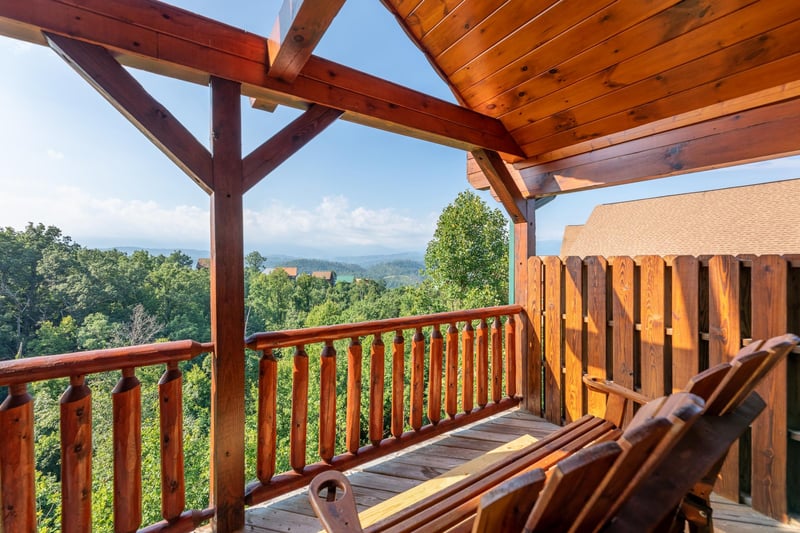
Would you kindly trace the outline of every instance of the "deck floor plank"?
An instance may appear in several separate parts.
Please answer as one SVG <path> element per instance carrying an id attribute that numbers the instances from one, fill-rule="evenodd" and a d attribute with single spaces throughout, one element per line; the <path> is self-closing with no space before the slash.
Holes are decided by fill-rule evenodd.
<path id="1" fill-rule="evenodd" d="M 523 435 L 541 438 L 555 430 L 556 426 L 523 411 L 515 409 L 476 423 L 466 428 L 456 430 L 444 436 L 395 454 L 381 460 L 366 464 L 348 473 L 360 512 L 458 466 Z M 245 531 L 249 533 L 297 532 L 308 533 L 320 531 L 320 526 L 308 502 L 307 491 L 304 489 L 247 510 Z M 712 499 L 716 530 L 728 533 L 775 532 L 800 531 L 800 527 L 781 524 L 748 508 L 716 496 Z"/>

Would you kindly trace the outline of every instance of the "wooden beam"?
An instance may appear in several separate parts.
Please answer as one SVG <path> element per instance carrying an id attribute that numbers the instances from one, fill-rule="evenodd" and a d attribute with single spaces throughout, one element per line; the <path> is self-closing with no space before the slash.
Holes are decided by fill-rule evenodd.
<path id="1" fill-rule="evenodd" d="M 527 221 L 527 211 L 526 202 L 505 163 L 497 152 L 482 149 L 472 151 L 472 155 L 486 177 L 493 190 L 515 224 Z"/>
<path id="2" fill-rule="evenodd" d="M 344 119 L 466 150 L 484 148 L 520 157 L 524 155 L 504 126 L 496 119 L 312 55 L 294 82 L 290 84 L 268 76 L 264 63 L 267 55 L 267 39 L 155 0 L 81 0 L 6 0 L 0 3 L 0 35 L 28 38 L 40 44 L 45 43 L 36 37 L 38 30 L 65 35 L 110 49 L 121 64 L 197 83 L 207 84 L 210 75 L 242 83 L 242 94 L 261 100 L 304 108 L 313 103 L 342 110 Z"/>
<path id="3" fill-rule="evenodd" d="M 244 317 L 243 208 L 241 141 L 241 101 L 239 83 L 212 77 L 212 138 L 214 189 L 211 199 L 211 332 L 214 349 L 212 360 L 211 447 L 211 504 L 216 510 L 213 522 L 214 530 L 222 532 L 241 531 L 244 526 L 244 466 L 245 388 Z"/>
<path id="4" fill-rule="evenodd" d="M 514 233 L 513 264 L 514 272 L 513 303 L 524 306 L 524 311 L 517 316 L 516 354 L 517 360 L 517 389 L 522 395 L 524 408 L 533 411 L 538 417 L 538 396 L 540 392 L 540 380 L 537 373 L 540 369 L 538 346 L 534 331 L 531 326 L 534 319 L 533 310 L 528 305 L 529 301 L 538 297 L 540 289 L 528 276 L 529 258 L 536 256 L 535 241 L 535 199 L 523 201 L 525 212 L 525 220 L 514 224 L 513 229 Z"/>
<path id="5" fill-rule="evenodd" d="M 284 128 L 274 136 L 252 151 L 243 161 L 243 191 L 246 192 L 316 136 L 323 131 L 341 115 L 342 111 L 313 104 L 307 111 Z"/>
<path id="6" fill-rule="evenodd" d="M 212 187 L 211 156 L 208 150 L 161 104 L 155 99 L 114 59 L 109 52 L 101 47 L 54 34 L 44 34 L 49 46 L 55 51 L 75 70 L 138 129 L 206 192 L 210 194 Z"/>
<path id="7" fill-rule="evenodd" d="M 660 134 L 550 163 L 522 168 L 520 172 L 526 184 L 526 194 L 532 196 L 549 195 L 634 182 L 792 155 L 800 153 L 800 146 L 796 132 L 800 130 L 800 97 L 791 100 L 696 124 Z"/>
<path id="8" fill-rule="evenodd" d="M 746 96 L 723 101 L 706 107 L 653 122 L 610 135 L 576 143 L 564 148 L 542 154 L 528 161 L 519 161 L 513 165 L 518 169 L 553 162 L 552 168 L 559 168 L 576 165 L 574 163 L 564 164 L 566 160 L 587 162 L 596 159 L 596 151 L 611 146 L 673 130 L 698 123 L 791 99 L 800 95 L 800 81 L 795 81 L 746 95 Z M 580 158 L 571 159 L 574 155 L 585 154 Z"/>
<path id="9" fill-rule="evenodd" d="M 310 57 L 314 49 L 344 3 L 344 0 L 284 0 L 268 44 L 270 64 L 268 74 L 272 77 L 291 83 L 297 76 Z"/>

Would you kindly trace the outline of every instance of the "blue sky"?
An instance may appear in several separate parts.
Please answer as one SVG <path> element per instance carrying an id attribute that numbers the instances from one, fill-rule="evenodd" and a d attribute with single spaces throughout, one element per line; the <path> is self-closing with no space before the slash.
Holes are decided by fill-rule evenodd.
<path id="1" fill-rule="evenodd" d="M 208 197 L 56 55 L 46 48 L 0 38 L 0 71 L 6 73 L 0 88 L 0 144 L 3 148 L 0 169 L 0 226 L 24 227 L 27 221 L 56 225 L 82 245 L 207 249 L 209 236 Z M 318 255 L 355 255 L 423 250 L 432 235 L 439 212 L 467 187 L 463 152 L 339 120 L 245 196 L 245 247 L 269 254 Z M 346 2 L 316 51 L 318 55 L 451 101 L 449 91 L 379 1 Z M 537 232 L 540 240 L 560 240 L 564 225 L 584 223 L 595 204 L 782 179 L 800 177 L 800 157 L 562 196 L 538 211 Z M 209 88 L 133 71 L 142 84 L 174 113 L 201 142 L 208 145 Z M 174 3 L 264 36 L 269 34 L 281 2 L 182 0 Z M 300 113 L 281 107 L 274 114 L 255 110 L 243 103 L 244 151 L 249 152 Z M 482 194 L 491 205 L 498 206 L 486 193 Z"/>

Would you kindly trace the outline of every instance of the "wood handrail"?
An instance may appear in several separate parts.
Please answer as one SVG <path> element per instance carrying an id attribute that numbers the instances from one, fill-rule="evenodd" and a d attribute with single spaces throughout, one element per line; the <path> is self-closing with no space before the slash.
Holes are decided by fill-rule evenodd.
<path id="1" fill-rule="evenodd" d="M 0 362 L 0 386 L 4 386 L 110 371 L 188 360 L 202 353 L 213 351 L 213 343 L 201 343 L 190 340 L 168 342 L 82 352 L 24 358 Z"/>
<path id="2" fill-rule="evenodd" d="M 518 304 L 462 311 L 450 312 L 296 330 L 256 334 L 247 341 L 248 347 L 262 350 L 261 366 L 265 371 L 275 364 L 274 349 L 283 347 L 294 349 L 292 384 L 289 465 L 292 471 L 276 475 L 275 422 L 277 415 L 274 394 L 276 374 L 263 371 L 258 382 L 260 391 L 258 419 L 257 482 L 248 489 L 248 502 L 252 504 L 307 484 L 316 473 L 327 468 L 345 468 L 389 453 L 438 433 L 518 405 L 515 383 L 517 372 L 515 333 L 517 317 L 523 310 Z M 333 342 L 350 340 L 346 352 L 346 412 L 336 414 L 337 357 L 345 357 L 345 349 L 339 355 Z M 308 466 L 307 422 L 309 405 L 319 405 L 318 461 Z M 309 398 L 309 358 L 304 348 L 311 344 L 322 345 L 320 356 L 312 361 L 317 366 L 320 386 L 316 397 Z M 387 351 L 382 337 L 392 332 L 394 336 L 389 356 L 392 369 L 391 392 L 384 387 Z M 362 375 L 364 356 L 361 336 L 372 338 L 369 354 L 369 381 Z M 366 388 L 368 422 L 361 424 L 362 401 Z M 391 398 L 391 420 L 384 423 L 384 401 Z M 337 447 L 337 435 L 345 435 L 344 447 Z M 463 364 L 463 383 L 459 384 L 459 359 Z M 460 413 L 458 404 L 459 388 L 464 395 Z M 478 403 L 475 407 L 473 387 L 477 387 Z M 507 317 L 505 338 L 502 325 L 502 317 Z M 460 336 L 457 325 L 463 323 L 464 334 Z M 431 328 L 429 336 L 422 333 L 427 326 Z M 478 321 L 476 337 L 472 321 Z"/>
<path id="3" fill-rule="evenodd" d="M 369 335 L 379 332 L 384 332 L 458 322 L 483 319 L 499 316 L 515 315 L 522 312 L 522 306 L 514 304 L 462 311 L 447 312 L 407 317 L 403 317 L 347 324 L 326 326 L 282 331 L 257 333 L 247 338 L 246 346 L 253 350 L 276 349 L 304 344 L 308 344 Z"/>

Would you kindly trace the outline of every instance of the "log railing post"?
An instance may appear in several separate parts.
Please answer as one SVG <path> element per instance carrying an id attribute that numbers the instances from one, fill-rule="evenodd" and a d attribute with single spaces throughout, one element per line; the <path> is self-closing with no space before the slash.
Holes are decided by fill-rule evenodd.
<path id="1" fill-rule="evenodd" d="M 425 345 L 424 338 L 421 327 L 417 327 L 412 341 L 412 357 L 410 414 L 409 423 L 414 431 L 418 431 L 422 426 L 424 375 L 424 355 Z"/>
<path id="2" fill-rule="evenodd" d="M 438 324 L 433 327 L 430 343 L 428 386 L 428 418 L 432 423 L 437 424 L 441 419 L 442 383 L 442 372 L 443 340 L 439 325 Z"/>
<path id="3" fill-rule="evenodd" d="M 176 363 L 169 363 L 158 384 L 159 394 L 161 441 L 161 459 L 162 515 L 165 520 L 170 521 L 177 519 L 183 511 L 185 506 L 185 492 L 182 415 L 182 375 Z"/>
<path id="4" fill-rule="evenodd" d="M 506 377 L 505 375 L 506 385 L 506 393 L 509 398 L 514 398 L 517 394 L 517 365 L 518 363 L 516 351 L 517 347 L 516 342 L 516 324 L 514 316 L 508 316 L 505 328 L 506 338 L 505 347 L 506 345 L 505 359 Z"/>
<path id="5" fill-rule="evenodd" d="M 319 443 L 319 455 L 324 462 L 330 463 L 335 454 L 336 420 L 336 351 L 331 340 L 327 341 L 322 351 L 320 359 L 321 363 L 320 378 Z"/>
<path id="6" fill-rule="evenodd" d="M 262 353 L 259 363 L 259 391 L 257 440 L 258 444 L 257 453 L 257 477 L 263 483 L 267 483 L 275 473 L 277 446 L 277 372 L 278 366 L 277 361 L 271 349 L 266 349 Z"/>
<path id="7" fill-rule="evenodd" d="M 3 435 L 0 439 L 0 504 L 2 511 L 0 515 L 0 531 L 34 532 L 36 527 L 35 476 L 33 410 L 33 398 L 27 393 L 27 384 L 10 385 L 9 394 L 0 406 L 0 431 Z"/>
<path id="8" fill-rule="evenodd" d="M 113 416 L 114 472 L 114 516 L 115 532 L 134 532 L 139 528 L 142 518 L 141 438 L 141 386 L 133 368 L 127 368 L 122 370 L 122 375 L 112 392 Z"/>
<path id="9" fill-rule="evenodd" d="M 502 397 L 503 355 L 502 340 L 502 329 L 500 321 L 500 317 L 495 317 L 492 327 L 491 334 L 492 340 L 491 369 L 491 386 L 492 400 L 495 404 L 500 401 Z"/>
<path id="10" fill-rule="evenodd" d="M 360 435 L 361 392 L 362 378 L 362 346 L 358 337 L 353 337 L 348 348 L 348 370 L 347 393 L 346 422 L 346 449 L 351 453 L 356 453 L 359 447 Z"/>
<path id="11" fill-rule="evenodd" d="M 303 471 L 306 463 L 307 433 L 308 398 L 309 373 L 308 366 L 308 358 L 303 345 L 298 345 L 294 354 L 293 365 L 290 446 L 290 465 L 293 470 L 299 473 Z"/>
<path id="12" fill-rule="evenodd" d="M 462 408 L 465 413 L 471 412 L 474 406 L 474 347 L 475 335 L 471 320 L 467 320 L 464 326 L 462 336 Z"/>
<path id="13" fill-rule="evenodd" d="M 485 319 L 481 319 L 477 331 L 478 356 L 477 357 L 477 403 L 481 408 L 485 407 L 488 402 L 488 326 Z"/>
<path id="14" fill-rule="evenodd" d="M 61 446 L 62 514 L 61 526 L 63 532 L 91 532 L 92 456 L 92 432 L 91 391 L 85 384 L 83 375 L 70 377 L 70 384 L 62 396 L 60 402 Z"/>
<path id="15" fill-rule="evenodd" d="M 458 387 L 458 330 L 455 323 L 451 323 L 447 330 L 446 353 L 446 361 L 445 380 L 446 384 L 445 395 L 445 407 L 448 418 L 453 419 L 457 413 Z"/>
<path id="16" fill-rule="evenodd" d="M 373 445 L 378 445 L 383 437 L 383 418 L 384 410 L 383 405 L 384 391 L 385 359 L 385 347 L 380 332 L 376 332 L 371 347 L 370 365 L 369 412 L 369 427 L 368 438 Z"/>
<path id="17" fill-rule="evenodd" d="M 392 436 L 398 438 L 402 435 L 404 426 L 404 390 L 405 382 L 404 378 L 405 372 L 405 347 L 403 334 L 403 330 L 397 330 L 393 341 L 392 350 L 392 397 L 391 432 Z"/>

